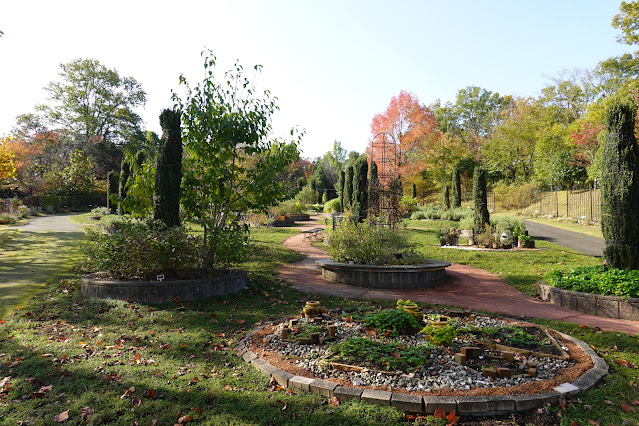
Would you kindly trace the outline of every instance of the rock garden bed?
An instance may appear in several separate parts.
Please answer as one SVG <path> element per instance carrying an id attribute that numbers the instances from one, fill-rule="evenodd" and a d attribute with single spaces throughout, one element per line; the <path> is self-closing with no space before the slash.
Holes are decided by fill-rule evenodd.
<path id="1" fill-rule="evenodd" d="M 399 326 L 397 310 L 379 311 L 372 316 L 338 311 L 325 312 L 320 315 L 305 308 L 306 315 L 272 323 L 256 330 L 240 349 L 240 354 L 286 386 L 312 390 L 314 382 L 320 393 L 344 399 L 359 398 L 412 411 L 432 413 L 436 407 L 466 415 L 481 415 L 524 410 L 542 406 L 546 402 L 555 402 L 563 395 L 590 389 L 607 373 L 606 363 L 582 342 L 565 335 L 531 324 L 514 322 L 501 318 L 462 312 L 412 312 L 419 320 L 420 333 L 414 326 Z M 393 400 L 411 400 L 413 405 L 392 404 Z M 276 370 L 287 373 L 277 377 Z M 494 402 L 486 405 L 486 397 Z"/>

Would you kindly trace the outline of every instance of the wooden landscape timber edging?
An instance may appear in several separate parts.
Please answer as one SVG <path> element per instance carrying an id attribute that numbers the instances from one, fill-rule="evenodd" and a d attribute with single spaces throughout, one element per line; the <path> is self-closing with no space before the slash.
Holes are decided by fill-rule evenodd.
<path id="1" fill-rule="evenodd" d="M 322 276 L 329 280 L 353 286 L 372 288 L 401 289 L 420 288 L 428 288 L 444 283 L 446 279 L 445 268 L 451 266 L 450 262 L 430 259 L 425 259 L 428 263 L 412 265 L 376 265 L 352 264 L 336 262 L 329 259 L 320 259 L 315 262 L 321 267 Z"/>
<path id="2" fill-rule="evenodd" d="M 224 295 L 241 291 L 247 284 L 247 272 L 242 270 L 230 270 L 228 274 L 219 275 L 211 278 L 186 280 L 150 281 L 127 280 L 123 281 L 100 279 L 93 276 L 86 276 L 82 277 L 81 291 L 84 296 L 91 298 L 126 300 L 142 303 L 166 303 L 174 300 L 191 301 L 205 298 L 215 295 Z"/>
<path id="3" fill-rule="evenodd" d="M 316 393 L 329 398 L 336 397 L 339 401 L 356 400 L 382 405 L 391 406 L 403 411 L 425 414 L 433 414 L 437 408 L 448 412 L 454 411 L 461 416 L 491 416 L 531 410 L 543 407 L 546 403 L 556 405 L 562 397 L 571 397 L 594 388 L 608 373 L 609 368 L 604 359 L 584 342 L 561 332 L 556 332 L 563 338 L 571 341 L 592 359 L 593 366 L 572 383 L 564 383 L 553 388 L 553 390 L 534 395 L 472 396 L 455 397 L 445 396 L 428 396 L 342 386 L 329 380 L 319 379 L 297 376 L 275 367 L 249 350 L 253 334 L 269 324 L 277 323 L 277 321 L 270 321 L 250 331 L 234 349 L 236 354 L 274 380 L 282 387 Z"/>
<path id="4" fill-rule="evenodd" d="M 537 284 L 539 297 L 544 301 L 557 306 L 593 315 L 626 320 L 639 321 L 639 298 L 632 298 L 617 296 L 610 296 L 579 292 L 556 288 L 541 282 Z"/>

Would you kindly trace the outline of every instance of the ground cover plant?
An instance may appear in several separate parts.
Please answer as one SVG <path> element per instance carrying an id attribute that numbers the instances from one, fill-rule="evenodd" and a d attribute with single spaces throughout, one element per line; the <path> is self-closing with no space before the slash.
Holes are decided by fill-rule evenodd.
<path id="1" fill-rule="evenodd" d="M 606 265 L 597 265 L 599 266 L 580 267 L 564 270 L 556 270 L 549 273 L 545 278 L 545 282 L 549 285 L 563 289 L 581 292 L 615 296 L 634 297 L 639 297 L 639 270 L 622 270 L 605 266 Z"/>

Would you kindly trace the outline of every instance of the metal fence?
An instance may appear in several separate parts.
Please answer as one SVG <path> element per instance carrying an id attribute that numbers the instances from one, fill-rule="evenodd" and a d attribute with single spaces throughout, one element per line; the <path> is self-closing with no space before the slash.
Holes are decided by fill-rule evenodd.
<path id="1" fill-rule="evenodd" d="M 558 190 L 553 191 L 547 190 L 532 189 L 526 190 L 521 189 L 507 192 L 499 192 L 489 191 L 487 195 L 488 208 L 491 212 L 500 213 L 514 213 L 529 216 L 542 216 L 559 217 L 586 222 L 601 223 L 601 206 L 600 189 Z M 441 193 L 425 193 L 420 197 L 420 203 L 444 204 Z M 474 207 L 472 192 L 465 192 L 462 196 L 462 207 Z"/>

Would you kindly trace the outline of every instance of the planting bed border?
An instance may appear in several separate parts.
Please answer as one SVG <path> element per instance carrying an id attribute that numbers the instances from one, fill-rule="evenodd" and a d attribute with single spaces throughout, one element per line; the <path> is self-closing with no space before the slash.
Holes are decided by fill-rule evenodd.
<path id="1" fill-rule="evenodd" d="M 322 276 L 329 280 L 353 286 L 372 288 L 399 289 L 424 288 L 433 287 L 446 281 L 447 277 L 444 269 L 452 264 L 450 262 L 431 259 L 427 259 L 428 263 L 413 265 L 373 265 L 351 264 L 336 262 L 329 259 L 319 259 L 315 263 L 321 266 Z"/>
<path id="2" fill-rule="evenodd" d="M 562 337 L 573 342 L 592 359 L 594 365 L 576 380 L 571 383 L 564 383 L 555 387 L 550 391 L 534 395 L 472 396 L 455 397 L 445 396 L 424 396 L 413 394 L 342 386 L 334 381 L 297 376 L 275 367 L 249 350 L 253 334 L 267 325 L 279 322 L 271 321 L 250 331 L 234 349 L 236 355 L 276 381 L 282 387 L 316 393 L 330 398 L 335 397 L 340 401 L 359 400 L 380 405 L 391 406 L 403 411 L 425 414 L 433 414 L 437 408 L 448 412 L 455 411 L 458 416 L 485 416 L 500 415 L 532 410 L 543 407 L 547 403 L 556 404 L 561 397 L 571 397 L 594 388 L 609 371 L 605 360 L 584 342 L 571 336 L 558 332 Z"/>
<path id="3" fill-rule="evenodd" d="M 122 281 L 99 279 L 92 276 L 82 277 L 81 291 L 84 296 L 91 298 L 126 300 L 143 303 L 166 303 L 178 298 L 183 301 L 191 301 L 205 298 L 215 295 L 224 295 L 234 293 L 243 289 L 247 283 L 247 272 L 242 270 L 231 270 L 229 274 L 221 275 L 212 278 L 202 279 L 166 281 L 142 281 L 130 280 Z"/>
<path id="4" fill-rule="evenodd" d="M 611 296 L 573 291 L 550 286 L 541 282 L 537 284 L 538 286 L 538 294 L 543 301 L 572 310 L 594 315 L 612 318 L 639 321 L 639 298 L 631 298 L 616 296 Z"/>

